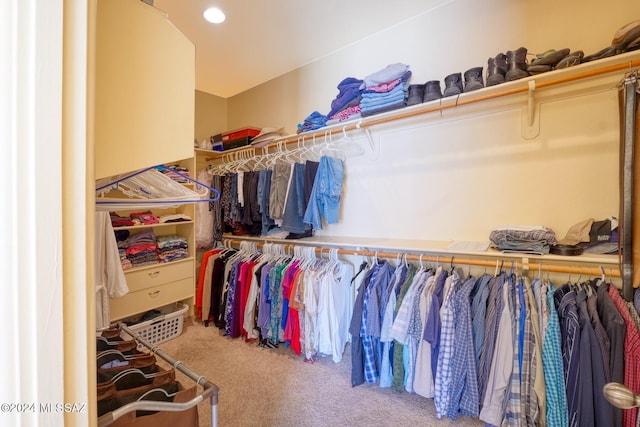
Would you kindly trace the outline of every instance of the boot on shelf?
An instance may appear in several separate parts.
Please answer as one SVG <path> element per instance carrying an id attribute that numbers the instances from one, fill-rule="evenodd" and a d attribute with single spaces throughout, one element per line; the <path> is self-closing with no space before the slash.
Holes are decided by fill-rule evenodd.
<path id="1" fill-rule="evenodd" d="M 443 94 L 444 97 L 452 96 L 457 95 L 463 92 L 463 86 L 462 77 L 461 73 L 454 73 L 445 77 L 444 81 L 445 83 L 445 88 Z"/>
<path id="2" fill-rule="evenodd" d="M 480 89 L 484 87 L 483 78 L 483 67 L 475 67 L 468 70 L 464 73 L 464 92 L 468 92 Z"/>
<path id="3" fill-rule="evenodd" d="M 521 79 L 529 76 L 527 69 L 527 60 L 526 62 L 527 48 L 521 47 L 514 51 L 509 51 L 506 53 L 507 59 L 507 71 L 505 77 L 505 81 L 511 81 Z"/>
<path id="4" fill-rule="evenodd" d="M 493 57 L 488 59 L 486 86 L 491 86 L 499 84 L 504 83 L 505 79 L 506 70 L 507 64 L 507 58 L 504 53 L 500 53 Z"/>
<path id="5" fill-rule="evenodd" d="M 424 84 L 411 84 L 408 89 L 408 100 L 407 105 L 409 106 L 419 104 L 423 102 L 424 94 Z"/>
<path id="6" fill-rule="evenodd" d="M 440 99 L 443 97 L 441 89 L 440 81 L 436 80 L 432 80 L 425 83 L 424 94 L 423 102 L 428 102 L 433 100 Z"/>

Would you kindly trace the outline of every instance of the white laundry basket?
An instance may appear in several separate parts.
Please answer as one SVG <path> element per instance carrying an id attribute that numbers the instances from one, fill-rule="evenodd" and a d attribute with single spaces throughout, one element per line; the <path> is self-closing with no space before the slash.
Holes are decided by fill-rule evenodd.
<path id="1" fill-rule="evenodd" d="M 162 314 L 152 319 L 130 325 L 129 328 L 141 338 L 151 344 L 158 344 L 177 337 L 183 332 L 184 316 L 188 309 L 188 305 L 180 303 L 176 303 L 158 309 Z M 138 350 L 146 349 L 142 344 L 138 344 Z"/>

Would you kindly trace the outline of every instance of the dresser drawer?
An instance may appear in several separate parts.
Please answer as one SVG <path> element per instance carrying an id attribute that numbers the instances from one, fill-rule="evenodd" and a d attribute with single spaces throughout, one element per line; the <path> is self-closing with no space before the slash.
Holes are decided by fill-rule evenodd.
<path id="1" fill-rule="evenodd" d="M 194 266 L 193 259 L 182 261 L 173 263 L 159 264 L 139 270 L 128 272 L 125 275 L 128 287 L 130 292 L 134 292 L 146 289 L 163 284 L 177 281 L 177 280 L 194 277 Z"/>
<path id="2" fill-rule="evenodd" d="M 147 289 L 131 292 L 120 298 L 110 299 L 110 318 L 112 321 L 127 317 L 169 304 L 170 303 L 190 298 L 194 296 L 195 283 L 193 277 L 148 288 Z"/>

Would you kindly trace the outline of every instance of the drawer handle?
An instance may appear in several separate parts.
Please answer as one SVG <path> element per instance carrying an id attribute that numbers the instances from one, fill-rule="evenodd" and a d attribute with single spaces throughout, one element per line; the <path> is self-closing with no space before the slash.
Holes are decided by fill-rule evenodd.
<path id="1" fill-rule="evenodd" d="M 152 272 L 149 272 L 148 274 L 150 278 L 154 278 L 158 276 L 160 273 L 160 271 L 156 271 Z"/>
<path id="2" fill-rule="evenodd" d="M 160 292 L 161 291 L 157 290 L 153 292 L 149 292 L 148 295 L 152 298 L 154 298 L 158 296 Z"/>

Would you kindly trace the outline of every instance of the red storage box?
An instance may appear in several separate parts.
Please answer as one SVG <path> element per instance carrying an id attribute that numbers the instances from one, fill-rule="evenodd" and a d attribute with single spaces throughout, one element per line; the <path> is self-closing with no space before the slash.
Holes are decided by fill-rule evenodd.
<path id="1" fill-rule="evenodd" d="M 261 129 L 252 127 L 247 127 L 240 129 L 233 130 L 222 134 L 222 139 L 223 143 L 242 139 L 246 138 L 250 139 L 258 135 Z"/>

